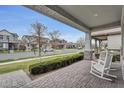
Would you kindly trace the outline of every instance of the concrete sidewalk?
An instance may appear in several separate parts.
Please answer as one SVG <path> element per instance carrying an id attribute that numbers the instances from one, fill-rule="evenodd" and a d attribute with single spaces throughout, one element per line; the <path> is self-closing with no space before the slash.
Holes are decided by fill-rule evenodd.
<path id="1" fill-rule="evenodd" d="M 39 59 L 42 58 L 40 59 L 47 58 L 55 56 L 64 55 L 71 54 L 75 54 L 73 53 L 68 53 L 66 54 L 60 54 L 48 56 L 41 57 L 33 58 L 26 59 L 14 61 L 2 63 L 0 63 L 0 66 L 5 65 L 11 64 L 15 63 L 26 62 Z M 76 52 L 75 51 L 75 53 L 76 53 Z"/>
<path id="2" fill-rule="evenodd" d="M 4 54 L 0 54 L 0 61 L 3 61 L 8 59 L 11 60 L 15 59 L 15 60 L 27 58 L 38 57 L 38 53 L 37 51 L 34 55 L 34 52 L 24 52 L 20 53 L 16 53 Z M 81 52 L 81 50 L 73 49 L 64 49 L 60 50 L 56 50 L 53 52 L 47 52 L 45 53 L 41 52 L 41 56 L 47 56 L 59 54 L 73 53 L 76 52 Z"/>

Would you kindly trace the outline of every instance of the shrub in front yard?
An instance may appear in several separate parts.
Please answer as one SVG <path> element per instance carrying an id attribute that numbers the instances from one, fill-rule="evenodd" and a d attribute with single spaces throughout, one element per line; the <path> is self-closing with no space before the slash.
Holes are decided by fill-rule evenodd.
<path id="1" fill-rule="evenodd" d="M 113 55 L 112 63 L 113 62 L 120 61 L 120 55 Z"/>
<path id="2" fill-rule="evenodd" d="M 67 66 L 75 62 L 83 59 L 83 54 L 69 54 L 71 55 L 66 55 L 53 58 L 51 58 L 46 61 L 32 65 L 29 66 L 29 72 L 34 75 L 40 74 L 54 70 L 59 68 Z"/>
<path id="3" fill-rule="evenodd" d="M 96 53 L 95 52 L 95 56 L 98 60 L 99 58 L 100 54 Z"/>

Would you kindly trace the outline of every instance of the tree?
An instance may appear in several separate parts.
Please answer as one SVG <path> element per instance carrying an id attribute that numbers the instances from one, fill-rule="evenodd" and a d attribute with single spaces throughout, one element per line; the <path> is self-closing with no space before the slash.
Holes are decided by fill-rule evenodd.
<path id="1" fill-rule="evenodd" d="M 80 37 L 77 41 L 77 47 L 84 48 L 85 44 L 85 42 L 84 38 Z"/>
<path id="2" fill-rule="evenodd" d="M 19 50 L 21 50 L 25 51 L 26 49 L 25 45 L 19 45 Z"/>
<path id="3" fill-rule="evenodd" d="M 58 40 L 61 34 L 59 30 L 54 30 L 53 32 L 49 32 L 48 35 L 52 41 L 51 42 L 53 48 L 57 48 Z"/>
<path id="4" fill-rule="evenodd" d="M 45 25 L 38 22 L 37 22 L 33 24 L 31 24 L 31 26 L 35 32 L 33 34 L 36 39 L 36 41 L 38 44 L 39 56 L 41 56 L 41 47 L 42 43 L 41 45 L 41 40 L 44 34 L 44 33 L 47 29 L 47 27 Z"/>

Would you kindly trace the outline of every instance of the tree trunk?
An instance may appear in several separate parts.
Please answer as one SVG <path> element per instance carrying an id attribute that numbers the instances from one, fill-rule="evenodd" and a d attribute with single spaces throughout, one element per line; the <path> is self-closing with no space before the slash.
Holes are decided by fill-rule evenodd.
<path id="1" fill-rule="evenodd" d="M 38 46 L 39 50 L 39 56 L 41 56 L 41 51 L 40 40 L 40 35 L 39 37 L 39 42 L 38 40 L 39 44 L 39 48 Z"/>

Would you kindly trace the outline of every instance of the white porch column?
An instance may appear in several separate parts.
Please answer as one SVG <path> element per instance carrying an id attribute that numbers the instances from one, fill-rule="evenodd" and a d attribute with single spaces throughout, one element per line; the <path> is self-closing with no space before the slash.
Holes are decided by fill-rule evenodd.
<path id="1" fill-rule="evenodd" d="M 121 59 L 122 69 L 123 81 L 124 79 L 124 7 L 123 5 L 122 12 L 121 25 L 121 32 L 122 30 L 121 37 Z"/>
<path id="2" fill-rule="evenodd" d="M 95 39 L 94 38 L 95 42 L 95 49 L 97 49 L 97 40 Z"/>
<path id="3" fill-rule="evenodd" d="M 95 52 L 98 53 L 98 42 L 97 41 L 99 40 L 95 39 Z"/>
<path id="4" fill-rule="evenodd" d="M 91 38 L 92 40 L 91 36 L 91 32 L 87 33 L 86 32 L 85 40 L 85 44 L 84 55 L 84 59 L 87 60 L 91 60 L 92 59 L 92 55 L 91 44 Z"/>
<path id="5" fill-rule="evenodd" d="M 99 41 L 99 49 L 102 47 L 100 46 L 102 41 L 101 40 L 97 40 Z"/>

